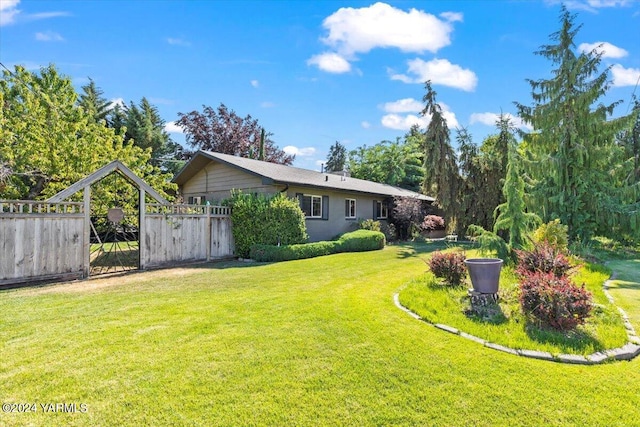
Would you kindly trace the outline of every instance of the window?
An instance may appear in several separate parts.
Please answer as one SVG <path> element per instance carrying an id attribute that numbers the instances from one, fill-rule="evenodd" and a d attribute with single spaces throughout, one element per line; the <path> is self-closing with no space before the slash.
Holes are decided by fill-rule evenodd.
<path id="1" fill-rule="evenodd" d="M 349 219 L 353 219 L 356 218 L 356 200 L 354 199 L 345 199 L 345 217 Z"/>
<path id="2" fill-rule="evenodd" d="M 203 200 L 203 197 L 201 196 L 190 196 L 188 199 L 188 204 L 195 204 L 199 205 L 202 204 Z"/>
<path id="3" fill-rule="evenodd" d="M 381 201 L 374 201 L 375 207 L 375 219 L 387 219 L 388 217 L 388 208 L 387 204 Z"/>
<path id="4" fill-rule="evenodd" d="M 306 217 L 311 218 L 323 218 L 322 200 L 322 196 L 308 195 L 302 195 L 300 198 L 302 211 L 304 212 Z"/>

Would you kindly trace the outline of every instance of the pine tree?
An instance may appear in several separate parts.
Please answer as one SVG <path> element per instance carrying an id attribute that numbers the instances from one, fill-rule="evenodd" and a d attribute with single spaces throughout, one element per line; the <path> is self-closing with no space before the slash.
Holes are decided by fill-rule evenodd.
<path id="1" fill-rule="evenodd" d="M 339 142 L 337 140 L 330 148 L 325 167 L 326 172 L 336 172 L 343 171 L 347 160 L 347 156 L 346 147 Z"/>
<path id="2" fill-rule="evenodd" d="M 104 92 L 96 86 L 95 82 L 89 77 L 89 83 L 81 88 L 83 92 L 79 98 L 78 105 L 85 110 L 88 115 L 93 116 L 96 123 L 99 123 L 103 121 L 106 123 L 110 110 L 110 102 L 103 96 Z"/>
<path id="3" fill-rule="evenodd" d="M 525 199 L 525 183 L 520 170 L 519 160 L 515 140 L 508 145 L 508 160 L 507 173 L 503 189 L 506 202 L 498 206 L 494 212 L 497 216 L 494 227 L 494 233 L 503 230 L 508 231 L 509 235 L 508 245 L 512 250 L 521 249 L 525 246 L 527 234 L 532 231 L 535 227 L 541 223 L 540 219 L 536 214 L 532 213 L 526 212 Z"/>
<path id="4" fill-rule="evenodd" d="M 533 106 L 527 106 L 516 103 L 520 116 L 535 129 L 525 137 L 529 176 L 531 180 L 533 201 L 544 220 L 560 219 L 562 223 L 568 225 L 571 239 L 587 240 L 596 233 L 610 233 L 625 222 L 629 215 L 639 216 L 626 206 L 633 199 L 635 190 L 623 187 L 614 169 L 620 164 L 619 153 L 615 144 L 615 135 L 630 125 L 631 115 L 608 121 L 619 101 L 608 105 L 597 103 L 609 88 L 608 71 L 598 72 L 602 54 L 595 51 L 576 54 L 574 40 L 581 27 L 574 24 L 575 17 L 563 5 L 560 16 L 561 29 L 550 36 L 553 44 L 544 45 L 536 53 L 550 60 L 554 67 L 551 79 L 528 80 L 532 90 Z"/>
<path id="5" fill-rule="evenodd" d="M 432 88 L 429 80 L 425 84 L 426 93 L 423 98 L 425 106 L 421 113 L 424 117 L 429 115 L 431 119 L 424 136 L 424 161 L 425 175 L 422 187 L 423 193 L 435 197 L 437 205 L 443 210 L 446 223 L 450 224 L 454 223 L 455 213 L 457 209 L 458 192 L 460 179 L 458 169 L 456 155 L 450 143 L 450 132 L 446 120 L 443 115 L 441 106 L 436 101 L 436 93 Z"/>

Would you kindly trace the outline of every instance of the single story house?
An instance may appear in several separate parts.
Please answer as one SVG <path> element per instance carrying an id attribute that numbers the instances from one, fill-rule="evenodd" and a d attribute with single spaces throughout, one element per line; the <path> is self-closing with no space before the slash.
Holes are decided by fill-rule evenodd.
<path id="1" fill-rule="evenodd" d="M 198 151 L 173 180 L 178 185 L 185 202 L 192 204 L 202 204 L 208 202 L 215 204 L 229 197 L 231 190 L 236 189 L 248 193 L 258 193 L 273 194 L 284 191 L 289 197 L 298 197 L 302 209 L 306 216 L 307 231 L 311 241 L 327 240 L 339 234 L 355 229 L 358 220 L 366 219 L 387 220 L 389 213 L 389 202 L 396 196 L 417 198 L 432 203 L 435 199 L 418 193 L 397 187 L 349 177 L 346 173 L 335 174 L 325 173 L 209 151 Z"/>

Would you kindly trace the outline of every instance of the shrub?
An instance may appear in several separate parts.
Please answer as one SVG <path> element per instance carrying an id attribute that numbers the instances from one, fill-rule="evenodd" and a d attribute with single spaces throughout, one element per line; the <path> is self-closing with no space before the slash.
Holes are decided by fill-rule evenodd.
<path id="1" fill-rule="evenodd" d="M 592 308 L 591 299 L 591 294 L 585 289 L 584 284 L 580 287 L 574 286 L 566 276 L 558 277 L 551 273 L 538 272 L 525 276 L 521 285 L 520 303 L 524 313 L 546 326 L 559 330 L 571 330 L 584 323 L 589 316 Z"/>
<path id="2" fill-rule="evenodd" d="M 533 235 L 533 241 L 538 244 L 547 244 L 555 248 L 560 251 L 565 252 L 567 251 L 568 243 L 568 226 L 561 224 L 559 219 L 556 219 L 540 226 L 535 231 Z"/>
<path id="3" fill-rule="evenodd" d="M 450 252 L 446 253 L 435 251 L 428 263 L 430 269 L 436 277 L 444 279 L 446 283 L 452 286 L 460 286 L 467 276 L 467 270 L 464 262 L 466 258 L 463 253 Z"/>
<path id="4" fill-rule="evenodd" d="M 435 215 L 428 215 L 424 217 L 424 218 L 420 226 L 421 229 L 425 231 L 432 231 L 438 229 L 444 229 L 445 223 L 444 219 L 442 217 Z"/>
<path id="5" fill-rule="evenodd" d="M 359 225 L 360 229 L 361 229 L 380 232 L 381 230 L 381 225 L 379 221 L 376 221 L 372 219 L 367 219 L 359 222 Z"/>
<path id="6" fill-rule="evenodd" d="M 420 199 L 409 197 L 394 197 L 393 206 L 390 212 L 389 222 L 395 225 L 399 239 L 408 239 L 412 237 L 414 232 L 419 232 L 419 225 L 425 215 L 425 205 Z"/>
<path id="7" fill-rule="evenodd" d="M 337 241 L 339 245 L 337 250 L 340 252 L 353 252 L 368 251 L 382 249 L 385 245 L 385 238 L 384 234 L 378 231 L 362 230 L 356 230 L 356 231 L 343 234 Z"/>
<path id="8" fill-rule="evenodd" d="M 572 268 L 567 257 L 557 248 L 546 243 L 539 245 L 531 251 L 516 251 L 518 258 L 517 272 L 521 277 L 538 272 L 545 273 L 551 273 L 557 277 L 563 277 Z"/>
<path id="9" fill-rule="evenodd" d="M 280 193 L 274 196 L 258 194 L 246 194 L 239 191 L 232 191 L 232 197 L 224 203 L 232 207 L 231 217 L 233 225 L 233 233 L 237 255 L 241 257 L 249 256 L 251 246 L 255 244 L 286 245 L 304 243 L 307 239 L 305 217 L 296 199 L 291 199 Z"/>
<path id="10" fill-rule="evenodd" d="M 322 241 L 312 243 L 288 245 L 281 246 L 257 244 L 251 246 L 250 253 L 250 257 L 255 260 L 261 262 L 276 262 L 310 258 L 337 253 L 338 241 Z"/>
<path id="11" fill-rule="evenodd" d="M 265 262 L 273 262 L 303 259 L 343 252 L 354 252 L 375 250 L 383 248 L 385 243 L 385 236 L 380 232 L 365 230 L 358 230 L 353 232 L 345 233 L 336 240 L 332 241 L 324 241 L 304 244 L 284 245 L 279 246 L 273 245 L 255 244 L 251 246 L 250 253 L 250 257 L 256 261 Z"/>
<path id="12" fill-rule="evenodd" d="M 381 224 L 381 231 L 385 236 L 385 238 L 386 242 L 395 241 L 397 237 L 397 231 L 395 225 L 392 223 L 386 223 L 386 222 Z"/>

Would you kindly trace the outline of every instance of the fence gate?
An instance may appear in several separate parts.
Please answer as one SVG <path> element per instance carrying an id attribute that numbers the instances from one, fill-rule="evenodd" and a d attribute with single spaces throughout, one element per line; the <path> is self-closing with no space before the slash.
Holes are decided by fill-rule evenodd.
<path id="1" fill-rule="evenodd" d="M 131 268 L 143 269 L 193 261 L 202 261 L 233 256 L 234 250 L 229 207 L 190 205 L 172 205 L 119 161 L 114 161 L 45 201 L 0 201 L 0 288 L 20 283 L 61 279 L 86 278 L 92 273 L 111 272 L 108 268 L 100 268 L 100 256 L 106 264 L 126 264 Z M 115 172 L 119 173 L 135 188 L 137 196 L 135 220 L 124 221 L 126 213 L 114 207 L 107 212 L 105 227 L 96 227 L 97 220 L 91 216 L 91 185 Z M 84 192 L 82 202 L 64 201 L 80 191 Z M 159 202 L 146 204 L 146 195 Z M 117 260 L 106 261 L 109 253 Z"/>

